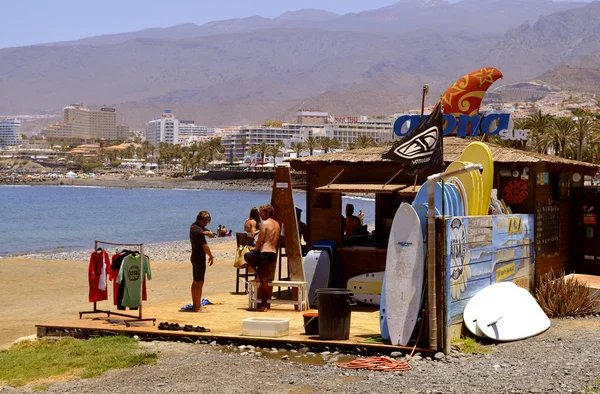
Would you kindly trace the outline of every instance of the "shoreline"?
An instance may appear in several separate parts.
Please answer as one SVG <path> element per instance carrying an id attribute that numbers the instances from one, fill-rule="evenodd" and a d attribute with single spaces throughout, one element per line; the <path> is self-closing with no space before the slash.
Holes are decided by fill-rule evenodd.
<path id="1" fill-rule="evenodd" d="M 217 181 L 213 180 L 194 180 L 190 178 L 175 178 L 162 176 L 150 177 L 132 177 L 124 180 L 122 176 L 107 175 L 93 178 L 83 179 L 79 178 L 69 179 L 65 178 L 61 179 L 24 182 L 0 183 L 0 186 L 54 186 L 77 187 L 98 187 L 130 189 L 139 188 L 178 189 L 219 190 L 262 191 L 272 191 L 273 180 L 269 180 L 241 179 Z"/>
<path id="2" fill-rule="evenodd" d="M 189 262 L 191 251 L 191 246 L 189 240 L 179 240 L 144 244 L 144 253 L 149 255 L 152 260 L 160 261 L 179 262 Z M 4 256 L 0 256 L 0 260 L 18 258 L 18 259 L 41 260 L 54 260 L 78 262 L 89 262 L 89 258 L 92 248 L 86 249 L 78 249 L 66 251 L 55 251 L 24 253 Z M 237 241 L 233 235 L 228 237 L 211 238 L 207 239 L 209 247 L 230 243 L 234 243 Z M 221 252 L 219 258 L 228 259 L 235 257 L 235 246 L 232 246 L 231 251 L 225 252 Z M 112 246 L 105 248 L 111 255 L 117 247 Z"/>

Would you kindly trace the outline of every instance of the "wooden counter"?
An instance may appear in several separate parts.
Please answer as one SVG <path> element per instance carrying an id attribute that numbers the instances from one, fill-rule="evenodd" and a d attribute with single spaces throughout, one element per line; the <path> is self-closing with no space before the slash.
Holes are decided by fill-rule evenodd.
<path id="1" fill-rule="evenodd" d="M 387 253 L 387 249 L 371 246 L 352 246 L 350 247 L 342 247 L 337 249 L 341 258 L 341 265 L 340 286 L 345 288 L 348 280 L 349 279 L 354 276 L 371 272 L 384 271 Z"/>

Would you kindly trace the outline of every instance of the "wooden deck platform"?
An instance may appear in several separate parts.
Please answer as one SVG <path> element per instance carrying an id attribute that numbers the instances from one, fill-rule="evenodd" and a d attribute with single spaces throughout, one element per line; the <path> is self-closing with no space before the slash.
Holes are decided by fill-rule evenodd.
<path id="1" fill-rule="evenodd" d="M 302 344 L 316 348 L 328 346 L 341 349 L 372 353 L 388 353 L 392 351 L 410 351 L 412 347 L 393 346 L 372 341 L 379 336 L 379 309 L 374 307 L 352 307 L 350 335 L 349 340 L 320 340 L 318 336 L 305 335 L 303 313 L 294 310 L 292 305 L 275 305 L 266 313 L 247 311 L 248 300 L 246 295 L 220 294 L 211 297 L 210 301 L 218 304 L 207 306 L 209 313 L 179 312 L 180 304 L 162 305 L 154 307 L 150 304 L 143 309 L 143 318 L 156 318 L 156 326 L 149 321 L 129 322 L 129 327 L 124 323 L 128 318 L 113 315 L 109 318 L 105 313 L 85 314 L 80 320 L 76 314 L 72 319 L 36 323 L 38 337 L 49 336 L 63 336 L 88 337 L 92 335 L 114 334 L 137 335 L 147 340 L 179 340 L 193 342 L 199 339 L 224 343 L 231 341 L 238 343 L 258 343 L 271 347 L 277 347 L 287 344 Z M 242 319 L 251 317 L 290 318 L 289 335 L 278 338 L 256 337 L 242 336 Z M 162 330 L 157 329 L 160 322 L 177 323 L 182 326 L 186 325 L 201 326 L 211 329 L 208 333 Z M 109 304 L 98 303 L 98 309 L 111 309 Z M 119 311 L 111 308 L 112 312 L 123 312 L 137 316 L 137 311 Z M 428 349 L 420 348 L 416 351 L 429 353 Z M 286 290 L 282 289 L 283 296 L 287 294 Z"/>

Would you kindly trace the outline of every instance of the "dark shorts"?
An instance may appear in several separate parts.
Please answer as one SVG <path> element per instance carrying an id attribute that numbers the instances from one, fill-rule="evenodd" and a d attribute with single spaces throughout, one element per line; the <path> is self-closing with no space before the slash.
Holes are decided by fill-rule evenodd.
<path id="1" fill-rule="evenodd" d="M 193 270 L 193 280 L 197 282 L 201 282 L 204 281 L 205 277 L 206 267 L 206 262 L 205 260 L 195 259 L 197 260 L 192 259 L 191 262 L 192 262 Z"/>
<path id="2" fill-rule="evenodd" d="M 259 276 L 269 276 L 272 268 L 272 264 L 276 262 L 277 253 L 271 252 L 260 252 L 258 258 L 258 268 L 257 273 L 258 271 Z"/>

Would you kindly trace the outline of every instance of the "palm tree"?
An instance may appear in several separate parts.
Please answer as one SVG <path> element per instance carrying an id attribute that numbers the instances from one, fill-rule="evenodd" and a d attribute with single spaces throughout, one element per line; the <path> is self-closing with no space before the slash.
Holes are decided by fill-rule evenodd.
<path id="1" fill-rule="evenodd" d="M 244 160 L 246 153 L 246 146 L 248 142 L 248 140 L 246 137 L 242 137 L 240 140 L 240 144 L 242 145 L 242 160 Z"/>
<path id="2" fill-rule="evenodd" d="M 328 153 L 330 150 L 339 148 L 341 147 L 341 143 L 339 141 L 329 137 L 323 137 L 319 139 L 319 143 L 320 147 L 324 150 L 324 153 Z"/>
<path id="3" fill-rule="evenodd" d="M 264 141 L 257 145 L 253 145 L 250 149 L 254 150 L 251 152 L 252 154 L 259 153 L 261 156 L 261 161 L 264 165 L 265 159 L 265 157 L 270 148 L 268 144 Z"/>
<path id="4" fill-rule="evenodd" d="M 555 119 L 550 128 L 550 132 L 552 137 L 553 143 L 555 150 L 559 155 L 561 157 L 566 157 L 567 148 L 572 144 L 576 136 L 576 130 L 575 123 L 571 117 L 563 117 Z"/>
<path id="5" fill-rule="evenodd" d="M 307 149 L 309 150 L 309 153 L 312 157 L 314 149 L 318 147 L 320 145 L 319 144 L 318 140 L 314 137 L 310 136 L 312 137 L 308 137 L 305 142 L 306 144 Z"/>
<path id="6" fill-rule="evenodd" d="M 353 147 L 358 148 L 366 148 L 371 147 L 376 145 L 376 144 L 375 140 L 371 137 L 366 135 L 361 135 L 358 139 L 353 145 Z"/>
<path id="7" fill-rule="evenodd" d="M 281 147 L 278 143 L 278 145 L 270 145 L 268 151 L 269 155 L 273 157 L 273 165 L 277 164 L 276 163 L 276 157 L 280 155 L 281 153 Z"/>
<path id="8" fill-rule="evenodd" d="M 531 140 L 533 148 L 540 153 L 547 153 L 552 144 L 552 139 L 548 132 L 554 118 L 551 114 L 542 114 L 541 110 L 539 110 L 525 118 L 521 124 L 522 128 L 531 130 Z"/>
<path id="9" fill-rule="evenodd" d="M 306 148 L 306 144 L 302 142 L 293 142 L 291 143 L 290 144 L 290 149 L 291 149 L 296 153 L 296 157 L 299 158 L 301 154 Z"/>
<path id="10" fill-rule="evenodd" d="M 592 119 L 586 116 L 587 117 L 579 117 L 575 125 L 575 138 L 577 142 L 577 160 L 582 161 L 583 155 L 584 145 L 591 145 L 591 141 L 595 133 L 595 122 L 592 121 Z"/>
<path id="11" fill-rule="evenodd" d="M 222 144 L 222 142 L 221 137 L 218 137 L 214 138 L 209 141 L 207 146 L 208 150 L 208 156 L 209 162 L 211 162 L 216 158 L 225 152 L 225 148 Z"/>

